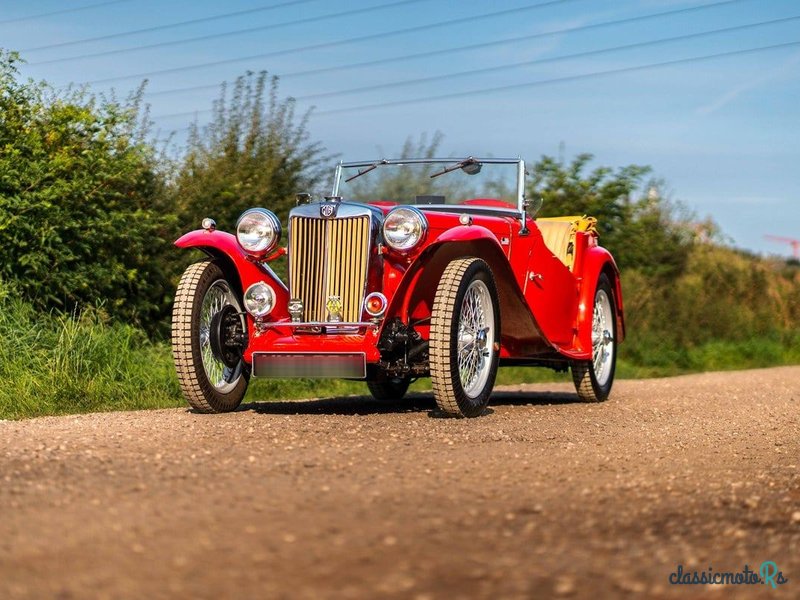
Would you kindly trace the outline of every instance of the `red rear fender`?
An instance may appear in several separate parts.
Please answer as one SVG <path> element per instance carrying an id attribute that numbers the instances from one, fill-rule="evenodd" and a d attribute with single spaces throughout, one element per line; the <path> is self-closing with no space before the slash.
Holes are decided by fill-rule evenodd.
<path id="1" fill-rule="evenodd" d="M 617 342 L 623 342 L 625 335 L 625 329 L 623 303 L 619 271 L 611 254 L 602 247 L 594 246 L 586 249 L 582 261 L 582 280 L 579 301 L 577 325 L 578 333 L 577 345 L 588 351 L 592 349 L 591 338 L 592 317 L 594 302 L 594 298 L 600 277 L 603 273 L 610 279 L 615 295 L 617 314 Z"/>

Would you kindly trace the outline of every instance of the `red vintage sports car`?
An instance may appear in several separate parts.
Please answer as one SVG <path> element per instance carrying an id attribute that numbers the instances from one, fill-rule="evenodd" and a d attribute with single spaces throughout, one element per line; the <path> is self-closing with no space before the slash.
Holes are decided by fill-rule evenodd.
<path id="1" fill-rule="evenodd" d="M 521 159 L 471 158 L 459 159 L 407 159 L 338 163 L 331 195 L 319 202 L 302 193 L 288 217 L 287 245 L 281 248 L 282 224 L 273 212 L 262 207 L 245 211 L 238 220 L 235 235 L 218 231 L 212 218 L 175 242 L 179 248 L 199 248 L 209 257 L 190 266 L 182 276 L 175 298 L 172 326 L 173 354 L 182 391 L 189 404 L 200 412 L 232 411 L 242 402 L 250 377 L 332 377 L 364 380 L 375 399 L 400 399 L 413 379 L 430 375 L 436 404 L 445 415 L 473 417 L 485 412 L 499 365 L 543 366 L 562 371 L 571 369 L 578 397 L 587 402 L 607 399 L 614 379 L 617 346 L 625 333 L 619 273 L 611 254 L 599 245 L 595 219 L 590 217 L 534 218 L 541 203 L 525 199 L 525 164 Z M 288 253 L 288 287 L 268 265 Z"/>

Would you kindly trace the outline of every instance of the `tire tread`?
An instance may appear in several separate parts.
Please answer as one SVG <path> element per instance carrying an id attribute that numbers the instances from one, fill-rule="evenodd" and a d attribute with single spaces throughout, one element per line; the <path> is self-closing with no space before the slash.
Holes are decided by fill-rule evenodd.
<path id="1" fill-rule="evenodd" d="M 572 378 L 576 389 L 576 392 L 580 400 L 584 402 L 600 402 L 604 400 L 597 395 L 592 383 L 590 370 L 592 369 L 591 361 L 575 361 L 571 367 Z"/>
<path id="2" fill-rule="evenodd" d="M 452 260 L 445 269 L 438 284 L 432 310 L 430 333 L 430 373 L 434 397 L 441 412 L 449 416 L 468 417 L 477 416 L 484 411 L 485 405 L 475 409 L 471 408 L 464 392 L 455 385 L 453 363 L 457 364 L 456 347 L 453 343 L 452 334 L 453 319 L 460 309 L 456 304 L 467 271 L 476 263 L 484 263 L 491 284 L 490 289 L 494 289 L 494 282 L 489 268 L 482 259 L 473 257 Z M 487 384 L 491 390 L 495 374 L 491 374 Z M 499 323 L 499 314 L 495 314 Z"/>
<path id="3" fill-rule="evenodd" d="M 616 366 L 617 353 L 615 348 L 611 377 L 606 389 L 601 389 L 594 376 L 594 368 L 592 360 L 576 360 L 571 362 L 570 367 L 573 381 L 578 398 L 583 402 L 590 403 L 605 402 L 608 398 L 613 382 Z M 602 288 L 606 290 L 612 305 L 612 311 L 616 311 L 616 299 L 609 279 L 603 274 L 599 279 L 596 292 Z"/>
<path id="4" fill-rule="evenodd" d="M 205 377 L 201 377 L 202 365 L 197 365 L 199 358 L 195 356 L 192 345 L 193 310 L 199 300 L 199 292 L 202 288 L 201 284 L 204 278 L 218 279 L 223 276 L 222 270 L 209 258 L 192 264 L 184 271 L 177 288 L 172 313 L 171 334 L 173 359 L 182 395 L 193 409 L 201 413 L 216 413 L 234 410 L 240 403 L 246 389 L 246 381 L 243 390 L 241 385 L 224 397 L 217 393 Z M 214 400 L 213 404 L 209 402 L 209 398 Z"/>

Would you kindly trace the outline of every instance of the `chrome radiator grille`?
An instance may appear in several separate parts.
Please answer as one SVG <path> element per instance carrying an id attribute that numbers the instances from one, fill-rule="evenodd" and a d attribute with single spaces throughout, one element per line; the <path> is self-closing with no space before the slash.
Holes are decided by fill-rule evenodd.
<path id="1" fill-rule="evenodd" d="M 290 221 L 290 243 L 289 252 L 291 297 L 301 299 L 304 307 L 303 321 L 327 321 L 329 315 L 326 305 L 330 297 L 340 297 L 342 308 L 341 317 L 344 322 L 360 322 L 366 280 L 370 241 L 370 216 L 327 219 L 302 217 L 292 217 Z"/>

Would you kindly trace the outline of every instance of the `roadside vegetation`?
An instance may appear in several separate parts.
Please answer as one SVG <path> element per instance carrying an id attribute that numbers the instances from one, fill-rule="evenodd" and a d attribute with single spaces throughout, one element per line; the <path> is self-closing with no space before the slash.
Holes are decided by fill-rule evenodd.
<path id="1" fill-rule="evenodd" d="M 0 373 L 0 419 L 92 411 L 182 406 L 168 346 L 169 314 L 176 281 L 193 255 L 175 250 L 170 241 L 208 215 L 229 230 L 244 207 L 266 205 L 285 219 L 298 190 L 324 194 L 334 157 L 310 137 L 305 115 L 297 115 L 292 100 L 280 98 L 277 80 L 264 74 L 246 74 L 222 92 L 208 127 L 194 127 L 184 148 L 157 149 L 140 91 L 127 99 L 98 97 L 80 89 L 57 93 L 46 84 L 21 81 L 16 69 L 18 57 L 0 50 Z M 617 371 L 621 377 L 663 376 L 696 371 L 800 364 L 800 264 L 753 256 L 729 247 L 713 223 L 699 220 L 667 197 L 649 167 L 593 168 L 593 157 L 581 154 L 567 164 L 547 156 L 532 164 L 529 197 L 544 198 L 543 216 L 586 213 L 598 217 L 602 242 L 616 255 L 623 273 L 628 338 L 622 349 Z M 363 382 L 267 381 L 252 384 L 246 401 L 367 393 Z M 543 369 L 501 369 L 498 385 L 568 378 Z M 401 153 L 425 156 L 438 153 L 442 135 L 406 142 Z M 421 379 L 411 390 L 428 389 L 429 382 Z"/>
<path id="2" fill-rule="evenodd" d="M 96 411 L 179 406 L 179 392 L 166 343 L 150 341 L 142 329 L 117 321 L 111 321 L 103 309 L 86 309 L 80 313 L 43 312 L 20 299 L 18 290 L 0 282 L 0 381 L 0 419 Z"/>

